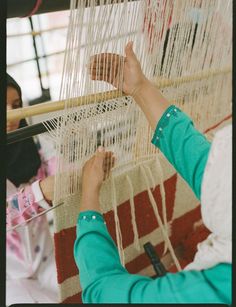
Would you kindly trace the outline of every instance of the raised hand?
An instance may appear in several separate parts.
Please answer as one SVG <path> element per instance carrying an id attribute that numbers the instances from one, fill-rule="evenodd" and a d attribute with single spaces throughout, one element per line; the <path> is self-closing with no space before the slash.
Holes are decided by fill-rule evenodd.
<path id="1" fill-rule="evenodd" d="M 144 83 L 150 82 L 146 78 L 143 73 L 139 62 L 133 50 L 133 43 L 129 42 L 125 48 L 125 57 L 117 54 L 107 53 L 103 53 L 92 56 L 90 60 L 90 74 L 92 80 L 98 80 L 107 82 L 111 84 L 115 87 L 123 91 L 125 94 L 133 96 L 146 84 Z"/>

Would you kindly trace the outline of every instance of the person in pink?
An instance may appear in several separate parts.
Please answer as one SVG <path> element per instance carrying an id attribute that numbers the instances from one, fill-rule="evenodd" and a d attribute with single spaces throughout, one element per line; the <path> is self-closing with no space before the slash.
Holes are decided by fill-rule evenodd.
<path id="1" fill-rule="evenodd" d="M 7 219 L 6 258 L 6 306 L 17 303 L 54 303 L 58 302 L 58 295 L 54 249 L 52 238 L 49 228 L 48 220 L 45 214 L 35 217 L 52 206 L 55 165 L 55 155 L 45 157 L 39 144 L 35 143 L 32 137 L 7 146 L 7 205 L 6 209 Z M 22 107 L 22 99 L 21 88 L 11 76 L 7 75 L 7 109 L 9 110 Z M 26 119 L 12 122 L 7 121 L 7 132 L 8 132 L 27 126 Z"/>

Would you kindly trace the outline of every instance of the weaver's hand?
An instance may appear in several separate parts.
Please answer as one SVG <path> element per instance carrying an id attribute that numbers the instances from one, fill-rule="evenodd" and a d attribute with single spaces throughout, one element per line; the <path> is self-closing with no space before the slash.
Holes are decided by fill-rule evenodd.
<path id="1" fill-rule="evenodd" d="M 54 176 L 49 176 L 41 180 L 39 184 L 44 197 L 46 201 L 50 202 L 49 203 L 53 200 L 54 192 Z"/>
<path id="2" fill-rule="evenodd" d="M 84 165 L 82 173 L 82 200 L 81 204 L 80 211 L 89 210 L 99 210 L 99 200 L 98 202 L 100 188 L 104 180 L 109 177 L 111 169 L 114 165 L 115 159 L 112 152 L 106 152 L 104 148 L 100 147 L 92 158 L 89 159 Z"/>
<path id="3" fill-rule="evenodd" d="M 133 50 L 133 43 L 129 42 L 125 48 L 125 57 L 116 54 L 106 53 L 96 55 L 91 58 L 90 67 L 91 80 L 102 80 L 108 82 L 122 91 L 126 94 L 132 96 L 144 113 L 152 129 L 155 130 L 157 124 L 163 114 L 170 104 L 157 88 L 157 87 L 146 78 L 143 73 L 139 62 Z"/>
<path id="4" fill-rule="evenodd" d="M 133 50 L 133 43 L 129 42 L 125 48 L 125 57 L 121 56 L 117 54 L 107 53 L 98 54 L 91 57 L 90 62 L 90 72 L 92 80 L 99 80 L 108 82 L 128 95 L 135 96 L 145 85 L 150 83 L 146 78 L 143 73 L 139 62 Z"/>

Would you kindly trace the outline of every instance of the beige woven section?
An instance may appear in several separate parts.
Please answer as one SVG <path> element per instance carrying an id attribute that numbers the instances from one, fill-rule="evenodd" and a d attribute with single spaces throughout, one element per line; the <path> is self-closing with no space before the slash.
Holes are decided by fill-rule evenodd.
<path id="1" fill-rule="evenodd" d="M 69 278 L 61 284 L 59 284 L 60 301 L 62 302 L 63 301 L 67 298 L 76 294 L 81 291 L 81 289 L 79 281 L 79 275 L 76 275 L 70 278 Z"/>
<path id="2" fill-rule="evenodd" d="M 130 190 L 126 178 L 127 174 L 131 180 L 134 192 L 134 196 L 146 190 L 146 184 L 142 177 L 140 165 L 136 165 L 128 171 L 120 174 L 114 175 L 115 185 L 116 189 L 117 203 L 120 204 L 130 199 Z M 54 216 L 55 226 L 54 231 L 58 232 L 66 228 L 72 227 L 76 225 L 77 217 L 79 212 L 80 196 L 80 190 L 79 193 L 71 196 L 64 200 L 64 204 L 54 210 Z M 112 208 L 111 179 L 108 179 L 103 185 L 100 194 L 100 201 L 102 212 L 105 213 L 113 209 Z M 188 186 L 180 179 L 179 186 L 183 185 L 183 194 L 187 196 L 186 207 L 182 205 L 180 208 L 175 208 L 175 217 L 179 216 L 188 210 L 191 210 L 196 202 L 194 195 Z M 158 166 L 156 162 L 156 157 L 154 157 L 144 162 L 144 165 L 150 169 L 152 173 L 152 178 L 147 174 L 149 181 L 151 187 L 158 186 L 161 182 Z M 172 176 L 176 172 L 167 160 L 160 153 L 159 159 L 162 167 L 163 175 L 166 180 Z"/>

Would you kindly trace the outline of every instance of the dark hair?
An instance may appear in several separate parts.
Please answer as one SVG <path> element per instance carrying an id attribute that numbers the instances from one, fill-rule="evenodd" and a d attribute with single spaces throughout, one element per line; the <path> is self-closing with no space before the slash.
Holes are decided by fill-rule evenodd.
<path id="1" fill-rule="evenodd" d="M 17 187 L 23 183 L 27 183 L 30 179 L 36 175 L 41 164 L 41 161 L 36 144 L 35 145 L 34 141 L 32 137 L 25 140 L 11 144 L 7 145 L 7 178 Z M 20 107 L 22 107 L 22 96 L 21 89 L 17 82 L 9 75 L 7 73 L 7 87 L 11 86 L 16 89 L 20 97 Z M 19 124 L 19 128 L 22 128 L 28 126 L 25 119 L 21 119 Z"/>

